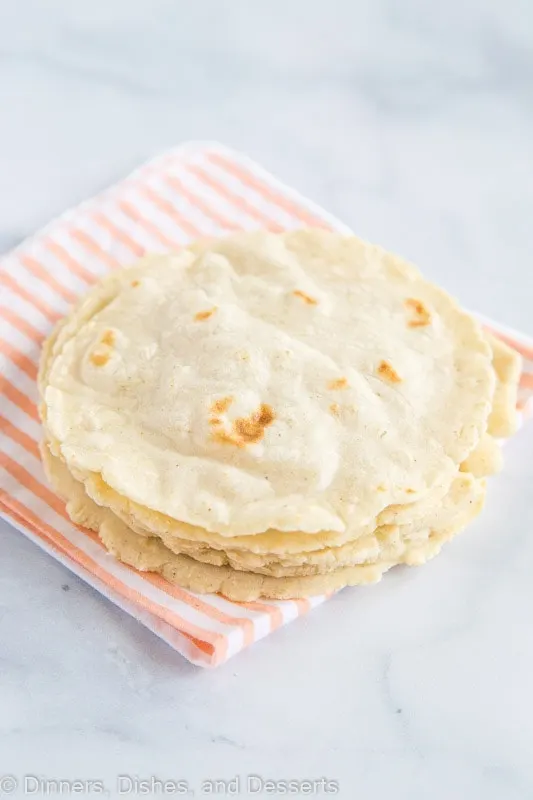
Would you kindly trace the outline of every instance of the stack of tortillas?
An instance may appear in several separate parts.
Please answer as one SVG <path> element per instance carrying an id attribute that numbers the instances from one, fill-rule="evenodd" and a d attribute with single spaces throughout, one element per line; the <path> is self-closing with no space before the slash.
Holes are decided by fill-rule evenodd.
<path id="1" fill-rule="evenodd" d="M 50 480 L 76 523 L 93 528 L 113 556 L 139 569 L 159 572 L 168 580 L 199 592 L 220 592 L 235 600 L 300 597 L 378 580 L 392 565 L 423 563 L 480 511 L 485 496 L 485 477 L 500 468 L 499 439 L 509 436 L 516 428 L 515 402 L 520 363 L 516 353 L 484 332 L 476 320 L 405 261 L 356 238 L 319 230 L 302 230 L 279 235 L 257 232 L 194 245 L 176 254 L 152 257 L 103 279 L 57 328 L 44 349 L 40 372 L 41 412 L 45 433 L 42 454 Z"/>

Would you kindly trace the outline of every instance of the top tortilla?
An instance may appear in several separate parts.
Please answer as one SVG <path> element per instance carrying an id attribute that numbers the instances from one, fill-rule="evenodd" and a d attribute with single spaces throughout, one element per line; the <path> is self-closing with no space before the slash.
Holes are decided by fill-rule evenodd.
<path id="1" fill-rule="evenodd" d="M 41 379 L 47 425 L 69 469 L 98 473 L 113 490 L 145 507 L 226 537 L 267 531 L 350 532 L 370 523 L 386 506 L 417 501 L 435 486 L 446 485 L 486 430 L 494 387 L 491 351 L 477 322 L 406 262 L 354 237 L 314 230 L 275 235 L 264 233 L 241 234 L 172 256 L 152 258 L 103 280 L 72 313 L 55 338 L 50 362 Z"/>

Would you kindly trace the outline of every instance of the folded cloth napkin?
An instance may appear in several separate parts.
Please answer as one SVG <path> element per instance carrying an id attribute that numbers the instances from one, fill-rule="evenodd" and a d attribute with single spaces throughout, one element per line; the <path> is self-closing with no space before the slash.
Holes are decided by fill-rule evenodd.
<path id="1" fill-rule="evenodd" d="M 203 666 L 217 666 L 250 644 L 323 602 L 324 596 L 303 600 L 237 603 L 216 595 L 198 595 L 170 584 L 158 576 L 138 572 L 110 556 L 94 533 L 74 526 L 66 514 L 63 502 L 51 491 L 44 476 L 37 447 L 41 432 L 37 411 L 36 375 L 41 343 L 76 298 L 107 271 L 132 263 L 145 253 L 175 250 L 193 239 L 261 227 L 275 231 L 304 226 L 322 226 L 349 233 L 349 229 L 332 216 L 272 176 L 248 158 L 217 143 L 190 143 L 176 148 L 147 163 L 118 184 L 63 215 L 0 260 L 0 515 L 84 580 L 152 630 L 193 663 Z M 533 340 L 483 319 L 484 323 L 521 353 L 524 359 L 518 406 L 525 415 L 533 395 Z"/>

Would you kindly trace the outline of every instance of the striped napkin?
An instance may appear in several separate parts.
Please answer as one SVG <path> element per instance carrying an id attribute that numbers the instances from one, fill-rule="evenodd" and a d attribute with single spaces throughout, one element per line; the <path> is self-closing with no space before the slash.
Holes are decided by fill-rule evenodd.
<path id="1" fill-rule="evenodd" d="M 131 263 L 147 252 L 173 251 L 195 238 L 261 227 L 275 231 L 304 226 L 323 226 L 349 233 L 348 227 L 273 177 L 245 156 L 215 143 L 189 143 L 157 157 L 111 188 L 65 214 L 0 260 L 0 515 L 80 577 L 140 621 L 194 663 L 203 666 L 217 666 L 247 646 L 323 602 L 324 595 L 307 600 L 235 603 L 217 595 L 199 595 L 172 585 L 159 576 L 139 572 L 114 560 L 106 551 L 95 534 L 72 524 L 62 503 L 47 486 L 36 447 L 41 435 L 37 412 L 36 374 L 41 343 L 56 321 L 66 313 L 71 303 L 104 273 Z M 533 393 L 533 341 L 485 320 L 490 328 L 524 355 L 524 365 L 518 406 L 525 412 Z"/>

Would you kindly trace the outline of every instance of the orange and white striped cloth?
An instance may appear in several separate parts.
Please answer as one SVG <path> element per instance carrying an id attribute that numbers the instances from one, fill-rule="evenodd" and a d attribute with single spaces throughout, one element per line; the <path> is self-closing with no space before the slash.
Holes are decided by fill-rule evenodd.
<path id="1" fill-rule="evenodd" d="M 137 572 L 108 555 L 95 534 L 71 524 L 63 504 L 47 486 L 36 447 L 41 435 L 37 409 L 36 375 L 41 343 L 72 302 L 105 272 L 131 263 L 146 252 L 175 250 L 194 238 L 259 227 L 274 230 L 316 225 L 349 232 L 346 226 L 259 167 L 247 157 L 214 143 L 189 143 L 157 157 L 108 190 L 65 214 L 0 260 L 0 515 L 66 566 L 152 630 L 192 662 L 204 666 L 217 665 L 264 636 L 326 600 L 323 596 L 307 600 L 235 603 L 217 595 L 201 596 L 171 585 L 159 576 Z M 533 394 L 533 341 L 483 320 L 523 355 L 525 364 L 519 399 L 523 411 Z"/>

